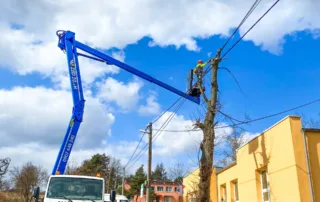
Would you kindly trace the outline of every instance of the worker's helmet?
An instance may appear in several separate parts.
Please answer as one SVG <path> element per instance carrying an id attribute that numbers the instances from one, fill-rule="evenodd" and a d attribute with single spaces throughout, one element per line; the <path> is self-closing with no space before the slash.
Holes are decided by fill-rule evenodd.
<path id="1" fill-rule="evenodd" d="M 204 62 L 202 60 L 198 60 L 199 65 L 200 64 Z"/>

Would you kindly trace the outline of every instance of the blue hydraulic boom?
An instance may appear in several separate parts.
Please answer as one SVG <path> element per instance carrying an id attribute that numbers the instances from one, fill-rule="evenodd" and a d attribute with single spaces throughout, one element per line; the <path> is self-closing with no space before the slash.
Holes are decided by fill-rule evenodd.
<path id="1" fill-rule="evenodd" d="M 53 169 L 52 175 L 59 174 L 64 174 L 65 169 L 79 128 L 83 118 L 84 108 L 85 104 L 85 100 L 83 96 L 83 92 L 78 59 L 78 55 L 81 56 L 107 63 L 107 64 L 114 65 L 150 82 L 151 82 L 191 101 L 197 104 L 201 103 L 200 102 L 200 98 L 192 96 L 177 89 L 154 78 L 149 75 L 142 72 L 105 54 L 94 49 L 86 45 L 75 40 L 75 33 L 68 31 L 62 31 L 57 31 L 57 35 L 59 38 L 58 47 L 66 53 L 68 65 L 71 84 L 72 93 L 73 97 L 73 112 L 64 138 Z M 92 55 L 93 56 L 86 55 L 81 53 L 77 53 L 77 48 Z"/>

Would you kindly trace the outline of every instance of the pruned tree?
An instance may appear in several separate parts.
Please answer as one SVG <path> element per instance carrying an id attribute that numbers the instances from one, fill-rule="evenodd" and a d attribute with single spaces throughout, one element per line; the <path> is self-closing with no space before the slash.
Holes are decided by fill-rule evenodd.
<path id="1" fill-rule="evenodd" d="M 27 202 L 30 200 L 32 191 L 38 186 L 41 186 L 46 184 L 48 180 L 49 176 L 47 170 L 40 166 L 36 166 L 31 163 L 32 162 L 27 162 L 27 163 L 23 165 L 20 167 L 13 167 L 12 171 L 11 169 L 10 171 L 11 179 L 13 183 L 15 189 L 18 190 L 24 199 L 25 202 Z"/>
<path id="2" fill-rule="evenodd" d="M 199 128 L 203 131 L 203 140 L 200 145 L 201 154 L 200 161 L 200 171 L 199 194 L 198 201 L 203 202 L 210 202 L 210 185 L 213 162 L 214 141 L 215 137 L 215 126 L 218 122 L 215 122 L 215 117 L 218 111 L 218 84 L 217 79 L 218 67 L 221 60 L 220 56 L 221 52 L 221 49 L 219 49 L 215 58 L 210 59 L 211 73 L 211 80 L 210 98 L 206 95 L 203 89 L 203 70 L 199 70 L 197 86 L 200 90 L 203 99 L 206 106 L 206 111 L 205 115 L 204 120 L 197 119 L 194 127 Z"/>

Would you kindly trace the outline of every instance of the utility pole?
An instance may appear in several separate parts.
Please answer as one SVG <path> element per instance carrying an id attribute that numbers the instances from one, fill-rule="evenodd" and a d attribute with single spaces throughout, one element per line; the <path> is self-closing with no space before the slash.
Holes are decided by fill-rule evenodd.
<path id="1" fill-rule="evenodd" d="M 124 185 L 125 171 L 125 166 L 123 169 L 122 183 L 122 195 L 124 195 Z"/>
<path id="2" fill-rule="evenodd" d="M 151 182 L 150 184 L 151 178 L 151 174 L 152 158 L 152 123 L 149 123 L 149 144 L 148 161 L 148 167 L 147 184 L 147 202 L 150 202 L 150 188 Z"/>
<path id="3" fill-rule="evenodd" d="M 152 160 L 152 124 L 150 121 L 147 128 L 149 129 L 148 131 L 140 130 L 140 132 L 144 133 L 149 135 L 149 145 L 148 160 L 148 164 L 147 177 L 146 194 L 146 202 L 150 202 L 150 186 L 151 176 Z"/>

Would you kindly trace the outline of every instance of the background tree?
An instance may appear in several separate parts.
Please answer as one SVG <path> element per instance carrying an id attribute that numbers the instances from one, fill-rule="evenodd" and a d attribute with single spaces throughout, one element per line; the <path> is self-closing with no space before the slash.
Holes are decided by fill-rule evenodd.
<path id="1" fill-rule="evenodd" d="M 183 177 L 187 174 L 187 170 L 182 163 L 179 162 L 177 163 L 170 168 L 169 167 L 169 171 L 168 175 L 170 180 L 176 183 L 182 184 L 183 180 Z"/>
<path id="2" fill-rule="evenodd" d="M 105 155 L 106 154 L 96 154 L 92 156 L 91 159 L 84 160 L 81 165 L 77 170 L 76 168 L 76 173 L 81 175 L 96 176 L 97 173 L 99 173 L 103 176 L 106 176 L 107 174 L 108 168 L 110 161 L 110 157 Z"/>
<path id="3" fill-rule="evenodd" d="M 77 174 L 77 169 L 80 167 L 78 167 L 75 159 L 71 159 L 70 161 L 69 159 L 66 169 L 65 174 L 69 175 L 73 175 Z"/>
<path id="4" fill-rule="evenodd" d="M 144 171 L 144 167 L 142 164 L 137 170 L 135 173 L 136 174 L 132 176 L 130 180 L 130 187 L 131 185 L 130 194 L 131 196 L 135 196 L 140 194 L 141 184 L 144 184 L 147 179 L 146 173 Z"/>
<path id="5" fill-rule="evenodd" d="M 91 159 L 84 160 L 81 165 L 81 166 L 75 169 L 70 166 L 68 171 L 69 171 L 74 174 L 93 176 L 96 176 L 97 173 L 100 173 L 101 175 L 105 180 L 105 192 L 110 193 L 113 189 L 117 190 L 117 185 L 121 183 L 122 175 L 123 175 L 122 170 L 122 166 L 119 160 L 103 153 L 104 154 L 96 154 L 91 157 Z"/>
<path id="6" fill-rule="evenodd" d="M 4 180 L 3 178 L 0 178 L 0 191 L 9 191 L 10 187 L 10 184 L 8 180 Z"/>
<path id="7" fill-rule="evenodd" d="M 10 171 L 11 179 L 13 183 L 15 189 L 20 192 L 20 193 L 23 197 L 25 202 L 27 202 L 30 200 L 33 190 L 38 186 L 42 186 L 46 184 L 48 180 L 49 176 L 49 175 L 46 169 L 45 169 L 40 166 L 36 166 L 31 163 L 32 162 L 27 162 L 27 163 L 23 165 L 20 167 L 15 167 Z"/>
<path id="8" fill-rule="evenodd" d="M 302 121 L 302 127 L 307 128 L 320 128 L 320 113 L 318 113 L 318 119 L 311 117 L 308 116 L 303 113 L 296 113 L 297 115 L 301 117 Z"/>
<path id="9" fill-rule="evenodd" d="M 151 178 L 152 181 L 156 180 L 159 181 L 169 181 L 166 170 L 163 164 L 164 163 L 159 163 L 161 164 L 157 164 L 154 171 L 152 171 Z"/>
<path id="10" fill-rule="evenodd" d="M 245 130 L 239 127 L 234 126 L 232 127 L 232 131 L 230 134 L 226 135 L 222 138 L 223 140 L 223 145 L 222 149 L 219 150 L 221 151 L 215 151 L 215 155 L 219 155 L 221 159 L 217 161 L 217 164 L 223 167 L 227 166 L 235 162 L 236 162 L 236 153 L 238 148 L 239 148 L 248 142 L 254 137 L 247 134 Z"/>
<path id="11" fill-rule="evenodd" d="M 110 163 L 108 167 L 109 170 L 108 175 L 108 183 L 107 187 L 109 192 L 110 193 L 112 189 L 117 190 L 119 184 L 123 183 L 121 182 L 123 173 L 123 168 L 119 159 L 113 158 L 111 158 Z"/>
<path id="12" fill-rule="evenodd" d="M 157 199 L 157 196 L 154 190 L 150 190 L 150 200 L 153 201 Z"/>

